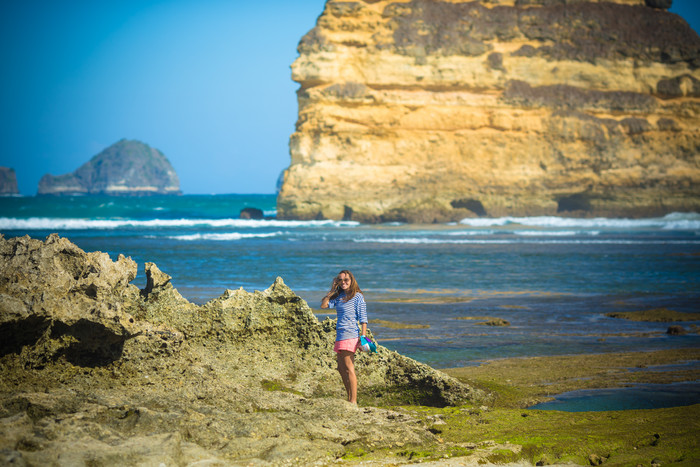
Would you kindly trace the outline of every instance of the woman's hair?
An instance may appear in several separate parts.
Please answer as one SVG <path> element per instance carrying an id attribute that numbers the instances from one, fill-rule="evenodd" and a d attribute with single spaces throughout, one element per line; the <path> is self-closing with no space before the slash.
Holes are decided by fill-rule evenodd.
<path id="1" fill-rule="evenodd" d="M 353 274 L 348 270 L 343 270 L 338 273 L 338 276 L 345 274 L 349 277 L 351 281 L 350 286 L 347 291 L 345 296 L 344 301 L 348 301 L 354 297 L 357 292 L 362 293 L 362 292 Z M 343 291 L 339 284 L 333 292 L 329 298 L 332 299 L 338 297 Z"/>

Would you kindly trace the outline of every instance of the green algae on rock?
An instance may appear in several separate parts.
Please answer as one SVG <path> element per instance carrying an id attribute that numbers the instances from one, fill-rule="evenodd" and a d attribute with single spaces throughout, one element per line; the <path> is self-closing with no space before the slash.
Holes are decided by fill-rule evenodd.
<path id="1" fill-rule="evenodd" d="M 552 399 L 554 395 L 578 389 L 611 388 L 620 387 L 636 383 L 672 383 L 686 381 L 694 381 L 700 378 L 700 369 L 682 364 L 700 360 L 700 349 L 692 348 L 683 348 L 644 352 L 636 352 L 501 359 L 487 362 L 483 365 L 443 370 L 447 373 L 475 387 L 479 387 L 493 394 L 492 407 L 514 408 L 525 408 Z"/>
<path id="2" fill-rule="evenodd" d="M 590 465 L 592 460 L 603 461 L 605 465 L 652 465 L 652 459 L 663 465 L 669 464 L 694 466 L 700 464 L 700 449 L 696 434 L 700 428 L 700 405 L 659 409 L 600 412 L 574 412 L 527 410 L 523 408 L 562 392 L 584 388 L 620 387 L 632 383 L 666 383 L 698 380 L 698 369 L 682 364 L 700 358 L 700 349 L 689 348 L 647 352 L 503 359 L 488 362 L 484 365 L 444 370 L 449 374 L 477 387 L 488 389 L 494 396 L 487 406 L 431 408 L 427 407 L 404 407 L 407 414 L 422 421 L 437 438 L 437 442 L 365 454 L 358 458 L 366 462 L 385 462 L 390 455 L 396 464 L 419 461 L 427 465 L 446 466 L 514 463 L 518 465 Z"/>
<path id="3" fill-rule="evenodd" d="M 665 308 L 656 308 L 647 310 L 626 312 L 614 312 L 606 313 L 606 316 L 614 318 L 619 318 L 633 321 L 652 322 L 673 322 L 696 321 L 700 321 L 700 313 L 679 312 Z"/>
<path id="4" fill-rule="evenodd" d="M 590 465 L 590 458 L 606 459 L 603 465 L 626 466 L 653 465 L 651 461 L 657 459 L 660 465 L 696 466 L 700 461 L 700 452 L 696 435 L 699 427 L 700 404 L 695 406 L 648 410 L 633 410 L 609 412 L 569 412 L 508 409 L 410 408 L 407 412 L 427 424 L 440 439 L 437 443 L 391 451 L 407 460 L 414 453 L 413 461 L 418 455 L 426 465 L 448 466 L 515 463 L 511 465 Z M 362 456 L 365 461 L 380 460 L 385 453 Z"/>
<path id="5" fill-rule="evenodd" d="M 143 290 L 130 283 L 136 276 L 137 264 L 122 255 L 114 263 L 105 252 L 86 253 L 68 240 L 52 234 L 44 242 L 26 237 L 0 240 L 0 392 L 0 462 L 67 465 L 90 463 L 113 465 L 265 462 L 282 463 L 328 462 L 354 449 L 389 449 L 407 444 L 419 445 L 436 439 L 420 419 L 402 412 L 370 407 L 360 408 L 343 401 L 344 390 L 335 369 L 332 351 L 336 323 L 329 318 L 320 323 L 306 303 L 287 287 L 280 277 L 265 291 L 230 290 L 200 307 L 188 301 L 174 288 L 171 278 L 151 263 L 146 264 L 147 283 Z M 357 369 L 361 396 L 375 404 L 417 404 L 443 406 L 470 403 L 484 397 L 483 392 L 418 362 L 381 347 L 378 354 L 357 356 Z"/>
<path id="6" fill-rule="evenodd" d="M 460 320 L 476 320 L 480 322 L 474 324 L 480 325 L 493 326 L 510 326 L 510 322 L 504 319 L 495 317 L 478 316 L 480 317 L 460 317 L 454 318 Z"/>
<path id="7" fill-rule="evenodd" d="M 373 319 L 368 322 L 371 324 L 376 324 L 383 327 L 391 329 L 426 329 L 430 327 L 430 325 L 424 324 L 417 324 L 397 322 L 385 320 L 377 319 Z"/>

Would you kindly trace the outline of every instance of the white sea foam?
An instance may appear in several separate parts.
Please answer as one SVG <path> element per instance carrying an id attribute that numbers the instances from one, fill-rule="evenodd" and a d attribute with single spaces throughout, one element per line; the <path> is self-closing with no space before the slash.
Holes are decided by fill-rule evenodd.
<path id="1" fill-rule="evenodd" d="M 433 232 L 437 235 L 458 236 L 465 236 L 488 235 L 492 235 L 497 232 L 493 230 L 462 230 L 458 231 L 453 231 L 441 233 L 442 232 Z"/>
<path id="2" fill-rule="evenodd" d="M 593 229 L 597 228 L 614 229 L 642 229 L 646 228 L 676 230 L 695 230 L 700 229 L 700 213 L 673 213 L 660 218 L 633 219 L 619 218 L 594 218 L 590 219 L 580 218 L 572 218 L 548 216 L 530 217 L 473 218 L 461 219 L 460 224 L 476 227 L 492 227 L 512 225 L 519 225 L 531 227 L 550 228 L 580 228 Z"/>
<path id="3" fill-rule="evenodd" d="M 257 238 L 267 238 L 279 236 L 284 234 L 284 232 L 263 233 L 251 234 L 233 232 L 231 233 L 200 233 L 188 235 L 179 235 L 166 237 L 171 239 L 183 241 L 197 241 L 201 240 L 222 241 L 229 241 L 246 239 Z"/>
<path id="4" fill-rule="evenodd" d="M 513 243 L 513 240 L 501 239 L 440 239 L 432 238 L 410 237 L 393 238 L 385 237 L 376 237 L 374 238 L 356 238 L 352 240 L 357 243 L 376 243 L 399 244 L 466 244 L 491 243 L 502 244 Z"/>
<path id="5" fill-rule="evenodd" d="M 13 218 L 1 217 L 0 222 L 0 230 L 88 230 L 92 229 L 105 230 L 112 230 L 122 228 L 177 228 L 200 227 L 264 228 L 277 227 L 287 228 L 322 227 L 353 227 L 359 225 L 357 221 L 341 221 L 323 220 L 315 221 L 269 220 L 219 219 L 158 219 L 146 220 L 124 219 L 110 219 L 106 220 L 92 219 L 35 217 L 31 218 Z"/>
<path id="6" fill-rule="evenodd" d="M 515 230 L 512 234 L 523 236 L 539 236 L 546 237 L 550 236 L 561 237 L 581 235 L 592 236 L 599 235 L 601 231 L 590 231 L 582 230 L 584 231 L 562 230 Z"/>
<path id="7" fill-rule="evenodd" d="M 352 240 L 357 243 L 411 244 L 522 244 L 616 244 L 620 245 L 681 244 L 685 244 L 700 245 L 700 240 L 651 240 L 607 239 L 579 239 L 573 238 L 564 240 L 560 239 L 515 238 L 507 239 L 445 239 L 410 237 L 395 238 L 383 237 L 378 237 L 374 238 L 357 238 Z"/>
<path id="8" fill-rule="evenodd" d="M 147 229 L 170 228 L 246 228 L 250 229 L 263 228 L 315 228 L 355 227 L 361 224 L 353 221 L 314 220 L 306 221 L 268 219 L 264 220 L 232 219 L 152 219 L 148 220 L 126 219 L 95 219 L 39 217 L 25 218 L 0 217 L 0 230 L 112 230 L 123 228 L 143 228 Z M 512 232 L 518 235 L 567 235 L 580 234 L 595 235 L 602 230 L 635 230 L 644 229 L 663 230 L 700 231 L 700 213 L 673 213 L 660 218 L 638 219 L 618 219 L 600 218 L 588 219 L 557 217 L 526 217 L 472 218 L 464 219 L 459 223 L 470 228 L 507 227 L 522 228 Z M 490 235 L 496 233 L 504 233 L 503 229 L 491 230 L 484 229 L 453 231 L 443 233 L 433 232 L 437 235 Z M 529 233 L 528 227 L 536 229 Z M 544 232 L 562 232 L 548 234 Z"/>

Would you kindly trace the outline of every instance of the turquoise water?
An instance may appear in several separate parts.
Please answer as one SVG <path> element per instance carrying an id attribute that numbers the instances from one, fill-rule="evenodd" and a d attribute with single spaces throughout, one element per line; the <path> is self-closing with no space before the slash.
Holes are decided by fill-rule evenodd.
<path id="1" fill-rule="evenodd" d="M 634 410 L 663 408 L 692 405 L 700 402 L 700 382 L 686 382 L 670 384 L 640 384 L 622 388 L 581 390 L 569 392 L 557 396 L 555 400 L 535 405 L 529 408 L 536 410 L 554 410 L 574 412 L 622 410 Z"/>
<path id="2" fill-rule="evenodd" d="M 94 197 L 53 198 L 49 197 L 0 198 L 0 232 L 7 236 L 28 235 L 41 239 L 54 231 L 68 238 L 87 251 L 107 251 L 114 259 L 122 252 L 140 264 L 136 285 L 144 287 L 143 263 L 151 260 L 173 277 L 173 284 L 185 297 L 199 304 L 218 296 L 226 289 L 264 290 L 279 276 L 314 308 L 336 272 L 347 268 L 355 273 L 368 301 L 370 318 L 430 326 L 424 329 L 390 329 L 376 324 L 370 325 L 380 344 L 437 367 L 465 366 L 500 357 L 575 354 L 698 347 L 700 338 L 696 331 L 683 336 L 669 336 L 665 332 L 670 323 L 639 323 L 605 317 L 610 311 L 633 311 L 664 307 L 681 312 L 700 312 L 700 214 L 678 213 L 655 219 L 576 219 L 556 217 L 466 219 L 459 223 L 427 226 L 398 224 L 364 225 L 355 222 L 275 220 L 275 195 L 189 195 L 177 197 L 126 198 Z M 495 316 L 510 321 L 509 327 L 479 326 L 476 321 L 457 318 Z M 241 208 L 261 208 L 269 220 L 238 220 Z M 677 323 L 690 331 L 700 322 Z"/>
<path id="3" fill-rule="evenodd" d="M 255 207 L 262 209 L 268 217 L 276 214 L 276 197 L 271 195 L 189 195 L 181 196 L 126 197 L 91 196 L 61 197 L 0 197 L 0 215 L 3 219 L 0 228 L 4 231 L 8 228 L 23 228 L 34 230 L 44 227 L 49 229 L 58 228 L 73 230 L 88 229 L 118 229 L 120 221 L 178 220 L 211 219 L 224 219 L 237 218 L 242 208 Z M 107 220 L 114 221 L 113 227 L 99 222 Z"/>

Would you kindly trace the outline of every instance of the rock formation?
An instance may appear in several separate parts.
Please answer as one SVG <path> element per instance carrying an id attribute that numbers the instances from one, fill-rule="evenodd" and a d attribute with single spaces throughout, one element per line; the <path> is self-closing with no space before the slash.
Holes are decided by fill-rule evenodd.
<path id="1" fill-rule="evenodd" d="M 314 28 L 298 44 L 299 57 L 292 66 L 292 78 L 301 85 L 298 91 L 299 113 L 296 129 L 290 140 L 291 161 L 278 197 L 278 218 L 341 218 L 370 222 L 394 221 L 441 222 L 486 215 L 653 216 L 675 211 L 700 210 L 700 38 L 680 16 L 650 6 L 667 7 L 670 2 L 643 0 L 486 0 L 328 1 Z"/>
<path id="2" fill-rule="evenodd" d="M 239 216 L 240 219 L 252 219 L 257 220 L 264 219 L 264 214 L 262 210 L 258 208 L 250 207 L 246 207 L 241 210 Z"/>
<path id="3" fill-rule="evenodd" d="M 5 195 L 14 195 L 19 193 L 16 176 L 14 169 L 5 167 L 0 167 L 0 196 Z"/>
<path id="4" fill-rule="evenodd" d="M 167 158 L 159 151 L 139 141 L 122 139 L 95 156 L 72 173 L 59 176 L 44 175 L 39 182 L 38 194 L 43 195 L 123 195 L 132 196 L 181 194 L 177 175 Z"/>
<path id="5" fill-rule="evenodd" d="M 146 285 L 142 291 L 130 283 L 137 276 L 137 264 L 121 255 L 113 262 L 105 252 L 86 253 L 71 242 L 54 234 L 44 242 L 26 237 L 0 240 L 0 464 L 24 465 L 187 465 L 199 461 L 209 464 L 263 462 L 326 463 L 358 446 L 395 447 L 436 439 L 429 429 L 403 412 L 367 407 L 367 403 L 418 403 L 440 406 L 467 402 L 483 395 L 447 375 L 381 347 L 378 354 L 359 354 L 357 364 L 362 409 L 347 403 L 332 353 L 335 322 L 329 319 L 319 322 L 309 307 L 278 278 L 266 291 L 227 290 L 222 296 L 199 307 L 185 300 L 172 285 L 171 278 L 151 263 L 145 263 Z"/>

